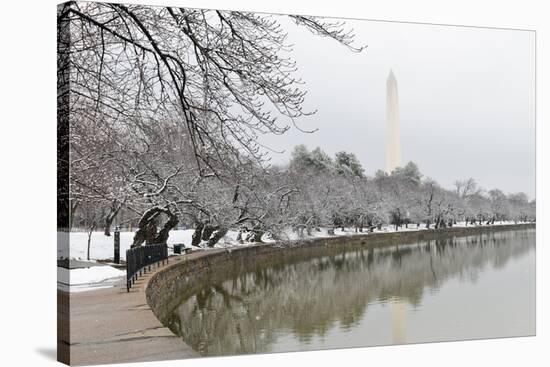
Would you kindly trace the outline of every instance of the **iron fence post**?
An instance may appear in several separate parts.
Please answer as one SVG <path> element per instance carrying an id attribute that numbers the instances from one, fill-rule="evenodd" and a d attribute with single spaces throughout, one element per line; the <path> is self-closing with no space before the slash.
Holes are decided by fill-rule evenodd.
<path id="1" fill-rule="evenodd" d="M 158 266 L 165 261 L 168 263 L 168 252 L 166 244 L 159 244 L 157 245 L 151 245 L 141 246 L 129 249 L 126 252 L 126 266 L 127 288 L 127 292 L 131 288 L 142 274 L 146 274 L 151 271 L 151 266 L 156 264 Z"/>

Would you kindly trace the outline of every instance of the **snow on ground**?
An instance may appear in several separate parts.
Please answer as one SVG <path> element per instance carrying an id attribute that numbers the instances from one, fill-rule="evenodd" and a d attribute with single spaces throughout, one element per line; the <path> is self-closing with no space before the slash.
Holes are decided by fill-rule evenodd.
<path id="1" fill-rule="evenodd" d="M 79 292 L 111 287 L 120 282 L 125 276 L 126 272 L 106 265 L 104 266 L 93 266 L 86 268 L 67 269 L 60 267 L 57 268 L 57 278 L 58 288 L 72 292 Z"/>
<path id="2" fill-rule="evenodd" d="M 105 260 L 114 258 L 114 236 L 105 236 L 103 232 L 92 232 L 90 251 L 90 259 L 95 260 Z M 69 235 L 70 255 L 71 259 L 87 260 L 87 249 L 88 233 L 84 232 L 71 232 Z M 168 241 L 169 254 L 173 254 L 172 247 L 175 244 L 183 244 L 187 247 L 191 247 L 191 241 L 194 230 L 192 229 L 184 230 L 171 230 Z M 250 245 L 250 243 L 241 244 L 236 240 L 238 232 L 231 229 L 219 242 L 214 248 L 221 248 Z M 307 238 L 315 238 L 330 237 L 334 235 L 328 235 L 328 229 L 322 227 L 320 232 L 313 230 L 311 236 L 300 237 L 297 232 L 289 230 L 283 236 L 284 239 L 291 240 L 295 240 Z M 130 248 L 135 232 L 128 232 L 120 232 L 120 252 L 121 260 L 125 260 L 125 252 Z M 340 228 L 336 228 L 334 234 L 336 236 L 346 236 L 366 234 L 368 231 L 360 232 L 355 232 L 351 227 L 342 232 Z M 399 232 L 408 231 L 425 230 L 425 225 L 421 224 L 419 229 L 415 224 L 411 224 L 407 227 L 400 227 Z M 375 229 L 374 233 L 387 232 L 396 232 L 395 226 L 384 226 L 381 230 Z M 505 221 L 501 222 L 497 222 L 493 225 L 505 225 L 516 224 L 512 221 Z M 63 252 L 63 245 L 58 245 L 58 258 L 62 258 Z M 458 222 L 454 227 L 465 227 L 465 222 Z M 193 247 L 194 250 L 208 250 L 198 247 Z M 60 233 L 58 237 L 60 241 L 64 238 Z M 274 242 L 269 240 L 264 236 L 265 242 Z"/>
<path id="3" fill-rule="evenodd" d="M 102 231 L 92 232 L 90 250 L 90 259 L 96 260 L 114 259 L 114 235 L 109 236 L 105 236 Z M 70 232 L 69 236 L 70 256 L 71 259 L 87 260 L 87 253 L 88 233 L 84 232 Z M 168 241 L 169 254 L 173 254 L 172 247 L 175 244 L 183 244 L 187 247 L 191 247 L 191 240 L 194 229 L 189 229 L 185 230 L 171 230 Z M 120 232 L 120 254 L 121 260 L 125 260 L 126 251 L 130 248 L 135 232 L 128 232 Z M 236 240 L 237 235 L 237 231 L 229 231 L 227 235 L 216 244 L 216 248 L 231 246 L 238 244 Z M 58 258 L 62 258 L 64 251 L 62 246 L 58 246 Z M 63 234 L 59 234 L 57 239 L 62 240 Z"/>
<path id="4" fill-rule="evenodd" d="M 92 232 L 90 248 L 90 260 L 106 260 L 114 258 L 114 235 L 109 236 L 105 236 L 102 231 Z M 71 232 L 69 235 L 70 259 L 87 260 L 87 249 L 88 233 L 84 232 Z M 200 247 L 192 247 L 191 242 L 194 229 L 189 229 L 185 230 L 171 230 L 168 241 L 169 254 L 173 253 L 172 246 L 175 244 L 183 244 L 187 247 L 191 247 L 195 250 L 208 250 Z M 214 248 L 221 248 L 252 245 L 250 243 L 241 244 L 236 239 L 239 232 L 231 230 L 216 244 Z M 313 231 L 311 236 L 300 237 L 297 232 L 289 230 L 282 237 L 287 240 L 296 240 L 306 238 L 316 238 L 329 237 L 334 236 L 328 234 L 328 229 L 322 227 L 321 231 Z M 130 248 L 135 232 L 120 232 L 120 254 L 121 260 L 125 260 L 126 251 Z M 364 234 L 367 232 L 356 232 L 350 228 L 343 232 L 339 228 L 335 230 L 334 235 L 338 236 Z M 64 252 L 61 245 L 58 249 L 58 258 L 62 258 Z M 382 232 L 388 232 L 395 231 L 395 228 L 388 228 L 382 228 Z M 266 242 L 274 242 L 265 236 L 262 240 Z M 417 229 L 412 227 L 408 229 L 402 228 L 400 231 Z M 57 237 L 61 240 L 63 237 L 61 234 Z"/>
<path id="5" fill-rule="evenodd" d="M 97 265 L 94 260 L 114 259 L 114 236 L 105 236 L 103 232 L 93 232 L 91 237 L 90 256 L 90 266 L 71 270 L 58 267 L 58 288 L 73 292 L 79 292 L 111 287 L 122 281 L 126 272 L 107 265 Z M 290 230 L 283 234 L 285 240 L 294 240 L 310 238 L 320 238 L 338 236 L 351 236 L 364 234 L 368 232 L 355 232 L 354 228 L 343 231 L 339 228 L 334 230 L 334 235 L 328 234 L 328 229 L 322 227 L 320 231 L 313 230 L 310 236 L 304 236 L 300 237 L 298 233 Z M 88 235 L 84 232 L 71 232 L 69 236 L 70 250 L 70 258 L 80 260 L 86 260 Z M 191 247 L 193 229 L 171 231 L 168 241 L 169 254 L 173 253 L 171 244 L 183 244 L 187 247 Z M 228 231 L 227 235 L 221 239 L 215 248 L 223 248 L 239 246 L 248 246 L 252 243 L 242 244 L 236 241 L 238 231 Z M 121 259 L 125 261 L 125 253 L 132 243 L 134 232 L 120 232 L 121 248 Z M 64 253 L 63 248 L 67 238 L 66 234 L 58 233 L 58 239 L 61 243 L 58 247 L 58 259 Z M 419 229 L 415 224 L 400 228 L 398 232 L 425 230 L 425 225 L 421 224 Z M 375 229 L 374 233 L 385 233 L 396 232 L 395 226 L 386 226 L 381 229 Z M 494 225 L 505 225 L 516 224 L 512 221 L 496 222 Z M 453 227 L 466 227 L 465 222 L 459 222 Z M 264 236 L 263 241 L 268 242 L 275 242 Z M 193 247 L 194 250 L 209 250 L 199 247 Z"/>
<path id="6" fill-rule="evenodd" d="M 485 222 L 483 222 L 482 226 L 493 226 L 508 225 L 519 224 L 513 221 L 496 221 L 494 224 L 490 225 L 485 224 Z M 470 224 L 466 225 L 467 224 L 463 221 L 461 221 L 454 225 L 454 227 L 466 227 L 479 226 L 479 224 L 473 225 Z"/>

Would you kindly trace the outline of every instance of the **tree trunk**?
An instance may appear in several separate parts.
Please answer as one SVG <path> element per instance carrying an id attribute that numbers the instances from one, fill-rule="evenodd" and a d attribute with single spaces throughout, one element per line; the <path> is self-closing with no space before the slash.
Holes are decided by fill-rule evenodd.
<path id="1" fill-rule="evenodd" d="M 253 237 L 252 235 L 253 242 L 262 242 L 262 237 L 265 232 L 263 231 L 257 230 L 253 230 Z"/>
<path id="2" fill-rule="evenodd" d="M 160 214 L 160 208 L 156 207 L 153 207 L 144 212 L 138 223 L 138 228 L 134 237 L 131 247 L 132 248 L 142 245 L 144 241 L 146 244 L 149 243 L 156 234 L 157 230 L 155 221 L 156 217 Z"/>
<path id="3" fill-rule="evenodd" d="M 262 242 L 261 238 L 265 232 L 259 229 L 261 227 L 257 226 L 251 230 L 247 236 L 246 240 L 249 242 Z"/>
<path id="4" fill-rule="evenodd" d="M 199 246 L 199 245 L 201 242 L 202 236 L 202 232 L 204 228 L 204 224 L 203 223 L 199 223 L 196 228 L 195 231 L 192 236 L 192 246 Z"/>
<path id="5" fill-rule="evenodd" d="M 68 226 L 69 224 L 69 231 L 71 231 L 74 219 L 74 217 L 77 207 L 78 209 L 79 204 L 78 200 L 73 200 L 75 199 L 71 200 L 70 201 L 70 206 L 69 221 Z"/>
<path id="6" fill-rule="evenodd" d="M 90 259 L 90 255 L 91 239 L 92 234 L 95 229 L 96 225 L 96 223 L 97 222 L 93 221 L 89 228 L 88 232 L 87 247 L 87 258 L 88 262 Z"/>
<path id="7" fill-rule="evenodd" d="M 144 241 L 146 245 L 153 244 L 166 244 L 169 235 L 169 231 L 177 225 L 179 221 L 178 217 L 172 213 L 167 207 L 157 207 L 159 206 L 148 209 L 142 216 L 138 224 L 138 229 L 136 232 L 131 248 L 132 248 L 142 245 Z M 168 216 L 168 220 L 164 224 L 159 233 L 158 231 L 157 224 L 158 216 L 163 213 Z"/>
<path id="8" fill-rule="evenodd" d="M 106 216 L 104 222 L 104 234 L 105 236 L 109 236 L 111 235 L 110 230 L 113 222 L 119 212 L 121 208 L 120 204 L 117 206 L 113 205 L 110 210 L 108 214 Z"/>
<path id="9" fill-rule="evenodd" d="M 213 232 L 219 229 L 219 226 L 215 226 L 208 224 L 206 224 L 203 229 L 202 234 L 202 238 L 201 236 L 202 241 L 208 241 L 210 238 Z"/>
<path id="10" fill-rule="evenodd" d="M 154 240 L 155 245 L 156 244 L 166 244 L 169 236 L 169 231 L 174 228 L 176 227 L 179 222 L 179 220 L 177 216 L 171 213 L 168 213 L 169 217 L 168 221 L 166 221 L 161 229 L 156 236 Z"/>
<path id="11" fill-rule="evenodd" d="M 152 220 L 143 224 L 143 226 L 139 226 L 134 237 L 133 243 L 131 247 L 136 247 L 142 245 L 145 241 L 145 244 L 152 244 L 156 235 L 157 231 L 157 224 Z"/>
<path id="12" fill-rule="evenodd" d="M 213 232 L 213 233 L 208 240 L 207 245 L 209 248 L 214 247 L 215 244 L 219 242 L 219 240 L 225 236 L 227 234 L 228 230 L 227 228 L 221 227 L 220 228 Z"/>
<path id="13" fill-rule="evenodd" d="M 242 230 L 238 230 L 240 231 L 237 233 L 236 241 L 241 244 L 243 243 L 242 235 L 243 231 Z"/>

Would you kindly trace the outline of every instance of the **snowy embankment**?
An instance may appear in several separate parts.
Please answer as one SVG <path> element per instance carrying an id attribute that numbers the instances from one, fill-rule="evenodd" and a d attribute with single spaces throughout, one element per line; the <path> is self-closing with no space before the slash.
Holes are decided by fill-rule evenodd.
<path id="1" fill-rule="evenodd" d="M 114 236 L 105 236 L 103 232 L 92 232 L 90 247 L 90 260 L 112 260 L 114 257 Z M 71 232 L 69 235 L 70 259 L 83 260 L 87 260 L 87 253 L 88 233 L 82 232 Z M 187 230 L 172 230 L 169 235 L 168 244 L 169 254 L 173 254 L 173 244 L 182 244 L 186 247 L 196 250 L 208 250 L 209 248 L 191 246 L 191 242 L 194 231 L 192 228 Z M 357 233 L 351 229 L 344 231 L 340 229 L 336 229 L 334 235 L 328 234 L 328 230 L 323 228 L 321 231 L 312 231 L 311 236 L 300 237 L 297 232 L 289 231 L 283 237 L 289 240 L 296 240 L 308 238 L 315 238 L 348 235 L 365 234 L 365 232 L 361 233 Z M 213 248 L 226 248 L 240 246 L 247 246 L 253 244 L 249 242 L 240 243 L 237 239 L 238 231 L 228 231 L 227 235 L 222 238 Z M 135 232 L 120 232 L 120 256 L 121 260 L 126 260 L 126 251 L 130 248 Z M 390 232 L 396 230 L 389 227 L 381 229 L 374 232 Z M 63 252 L 62 248 L 58 248 L 58 258 L 62 259 Z M 417 230 L 411 226 L 409 229 L 401 228 L 400 231 L 410 230 Z M 266 242 L 271 242 L 266 236 L 262 239 Z"/>
<path id="2" fill-rule="evenodd" d="M 59 267 L 57 269 L 57 280 L 58 288 L 66 291 L 75 292 L 79 292 L 112 287 L 125 276 L 125 271 L 106 265 L 102 266 L 96 266 L 93 264 L 89 264 L 93 266 L 85 268 L 68 269 Z"/>
<path id="3" fill-rule="evenodd" d="M 81 261 L 78 269 L 67 269 L 58 267 L 58 288 L 75 292 L 79 292 L 111 287 L 123 280 L 126 272 L 107 265 L 99 265 L 96 260 L 112 261 L 114 257 L 114 236 L 105 236 L 103 232 L 92 232 L 90 244 L 90 260 L 87 260 L 88 242 L 88 232 L 71 232 L 67 238 L 66 233 L 58 233 L 58 259 L 64 259 L 63 255 L 67 253 L 66 249 L 69 248 L 69 259 Z M 173 244 L 183 244 L 187 247 L 192 247 L 190 244 L 194 230 L 176 230 L 170 232 L 168 243 L 168 253 L 173 255 Z M 126 261 L 126 251 L 130 248 L 135 232 L 120 232 L 120 259 Z M 244 246 L 237 242 L 237 231 L 229 231 L 227 235 L 219 241 L 214 248 L 223 248 L 233 246 Z M 193 247 L 194 250 L 207 250 L 199 247 Z M 85 267 L 87 262 L 90 267 Z"/>
<path id="4" fill-rule="evenodd" d="M 95 260 L 112 260 L 114 256 L 114 236 L 105 236 L 103 232 L 92 232 L 90 247 L 90 267 L 84 267 L 70 270 L 62 269 L 58 268 L 58 286 L 63 287 L 70 286 L 70 292 L 90 290 L 101 288 L 110 287 L 121 280 L 125 275 L 125 271 L 107 265 L 101 266 L 95 266 Z M 86 261 L 87 255 L 88 233 L 82 232 L 71 232 L 69 235 L 70 259 Z M 319 231 L 313 230 L 310 236 L 301 237 L 295 232 L 290 230 L 283 236 L 289 240 L 295 240 L 311 238 L 320 238 L 338 236 L 346 236 L 363 235 L 367 232 L 357 232 L 353 229 L 348 229 L 344 231 L 335 228 L 334 236 L 328 233 L 328 229 L 323 228 Z M 169 254 L 173 254 L 173 244 L 182 244 L 186 247 L 196 250 L 208 251 L 208 248 L 190 246 L 194 229 L 171 231 L 168 241 Z M 214 248 L 228 248 L 240 246 L 249 246 L 253 244 L 249 242 L 241 243 L 237 240 L 238 231 L 228 231 L 227 235 L 216 244 Z M 129 249 L 135 232 L 120 232 L 120 252 L 121 260 L 125 260 L 125 252 Z M 400 228 L 398 232 L 425 230 L 425 225 L 421 224 L 419 229 L 415 224 Z M 387 232 L 396 232 L 395 226 L 386 226 L 379 230 L 375 228 L 374 233 Z M 58 258 L 62 260 L 63 246 L 61 243 L 58 247 Z M 512 221 L 495 223 L 494 225 L 507 225 L 516 224 Z M 466 227 L 465 222 L 459 222 L 453 227 Z M 58 238 L 60 242 L 66 241 L 66 236 L 60 234 Z M 264 242 L 274 242 L 265 238 Z"/>
<path id="5" fill-rule="evenodd" d="M 92 233 L 90 244 L 90 260 L 112 260 L 114 257 L 114 236 L 105 236 L 103 232 L 100 231 Z M 87 258 L 88 232 L 70 232 L 69 237 L 69 259 L 86 260 Z M 196 250 L 204 249 L 200 247 L 194 247 L 190 246 L 194 229 L 186 230 L 172 230 L 169 235 L 168 244 L 169 254 L 173 254 L 173 244 L 183 244 L 187 247 L 191 247 Z M 130 248 L 135 232 L 120 232 L 120 256 L 121 260 L 126 260 L 126 251 Z M 228 231 L 227 235 L 220 240 L 214 248 L 224 248 L 229 246 L 242 245 L 237 242 L 237 231 Z M 58 258 L 62 260 L 64 251 L 61 246 L 58 249 Z"/>

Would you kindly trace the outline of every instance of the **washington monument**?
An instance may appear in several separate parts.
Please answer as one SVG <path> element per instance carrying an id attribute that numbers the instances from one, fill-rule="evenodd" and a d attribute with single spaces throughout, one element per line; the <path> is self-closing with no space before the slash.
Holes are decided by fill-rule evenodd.
<path id="1" fill-rule="evenodd" d="M 391 69 L 387 81 L 387 172 L 390 173 L 397 167 L 401 166 L 401 149 L 400 140 L 399 117 L 398 95 L 397 82 L 392 70 Z"/>

